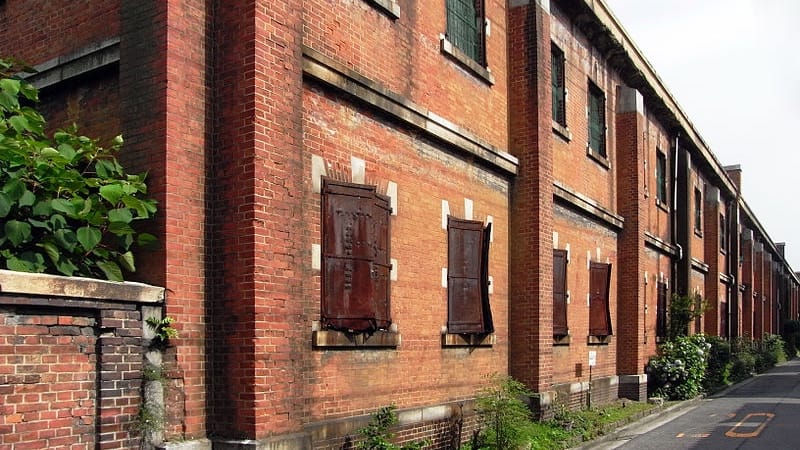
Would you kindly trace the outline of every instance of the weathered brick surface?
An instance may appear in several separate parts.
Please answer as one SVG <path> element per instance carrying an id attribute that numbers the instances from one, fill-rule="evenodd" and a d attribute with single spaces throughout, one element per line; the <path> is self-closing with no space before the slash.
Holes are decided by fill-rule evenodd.
<path id="1" fill-rule="evenodd" d="M 96 349 L 95 318 L 90 316 L 67 316 L 52 310 L 44 314 L 31 309 L 0 307 L 0 448 L 77 448 L 90 449 L 95 447 L 94 432 L 96 408 Z M 59 323 L 70 323 L 60 327 Z"/>
<path id="2" fill-rule="evenodd" d="M 23 2 L 5 1 L 0 4 L 0 54 L 4 57 L 13 57 L 30 65 L 35 65 L 72 52 L 85 46 L 118 35 L 120 23 L 118 15 L 119 2 L 115 0 L 84 0 L 64 2 L 55 2 L 48 0 L 33 0 Z"/>
<path id="3" fill-rule="evenodd" d="M 141 381 L 141 338 L 124 331 L 141 330 L 140 312 L 136 311 L 102 310 L 98 316 L 78 310 L 16 306 L 3 306 L 0 310 L 0 337 L 4 351 L 0 352 L 0 398 L 2 406 L 0 446 L 9 444 L 13 448 L 129 448 L 137 442 L 137 436 L 130 433 L 138 411 Z"/>

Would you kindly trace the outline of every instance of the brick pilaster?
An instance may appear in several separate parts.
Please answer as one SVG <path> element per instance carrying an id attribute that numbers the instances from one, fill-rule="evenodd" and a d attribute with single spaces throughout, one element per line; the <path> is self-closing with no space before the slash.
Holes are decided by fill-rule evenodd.
<path id="1" fill-rule="evenodd" d="M 618 270 L 618 310 L 617 332 L 619 349 L 626 349 L 617 353 L 617 369 L 619 375 L 637 375 L 642 371 L 646 361 L 644 335 L 645 329 L 644 276 L 641 270 L 645 259 L 645 247 L 644 240 L 646 209 L 644 190 L 646 173 L 642 159 L 644 154 L 641 139 L 645 119 L 643 115 L 644 105 L 643 97 L 636 89 L 620 86 L 617 93 L 618 102 L 615 123 L 618 180 L 617 185 L 620 212 L 626 220 L 618 242 L 620 266 Z M 633 376 L 624 380 L 634 380 Z"/>
<path id="2" fill-rule="evenodd" d="M 512 193 L 510 268 L 510 374 L 535 391 L 549 390 L 552 380 L 552 249 L 553 213 L 553 172 L 551 83 L 550 30 L 549 1 L 523 2 L 518 6 L 511 5 L 509 11 L 509 55 L 516 55 L 509 60 L 511 152 L 519 159 L 519 174 L 515 182 Z"/>

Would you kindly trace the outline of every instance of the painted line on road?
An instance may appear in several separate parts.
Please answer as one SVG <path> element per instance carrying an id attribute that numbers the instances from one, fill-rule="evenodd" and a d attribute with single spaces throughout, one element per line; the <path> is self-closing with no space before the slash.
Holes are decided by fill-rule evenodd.
<path id="1" fill-rule="evenodd" d="M 758 436 L 775 415 L 772 413 L 750 413 L 724 434 L 728 437 L 741 438 L 749 438 Z M 756 429 L 750 432 L 742 432 L 736 431 L 740 428 L 752 428 L 756 426 Z M 755 418 L 756 417 L 762 417 L 764 420 L 757 422 L 752 422 L 747 419 Z"/>

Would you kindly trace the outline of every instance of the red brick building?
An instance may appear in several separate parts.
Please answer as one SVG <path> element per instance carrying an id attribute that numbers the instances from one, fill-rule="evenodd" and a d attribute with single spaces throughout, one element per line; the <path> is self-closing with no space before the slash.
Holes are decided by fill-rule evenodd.
<path id="1" fill-rule="evenodd" d="M 669 299 L 675 294 L 707 299 L 708 308 L 689 331 L 732 337 L 744 335 L 760 338 L 763 332 L 780 333 L 779 321 L 796 316 L 798 276 L 791 273 L 780 249 L 771 241 L 741 196 L 739 169 L 723 167 L 604 2 L 554 1 L 511 1 L 509 9 L 511 152 L 521 160 L 512 198 L 512 230 L 511 279 L 512 309 L 510 373 L 539 392 L 544 412 L 552 401 L 575 405 L 621 397 L 643 399 L 646 394 L 645 364 L 666 332 Z M 532 272 L 539 275 L 532 283 L 525 278 Z M 751 302 L 753 286 L 761 297 Z"/>
<path id="2" fill-rule="evenodd" d="M 378 407 L 396 404 L 406 437 L 429 435 L 438 449 L 448 447 L 456 417 L 470 414 L 470 401 L 491 373 L 507 374 L 509 196 L 518 161 L 508 153 L 506 9 L 502 3 L 401 4 L 392 0 L 343 2 L 292 1 L 220 2 L 191 0 L 162 2 L 1 3 L 0 8 L 0 53 L 27 61 L 41 71 L 29 79 L 42 89 L 43 107 L 53 126 L 78 122 L 86 133 L 109 138 L 121 131 L 127 141 L 122 159 L 132 169 L 149 171 L 149 184 L 161 210 L 152 228 L 161 238 L 159 251 L 147 256 L 138 279 L 167 288 L 166 314 L 175 318 L 181 333 L 167 366 L 167 440 L 183 440 L 201 446 L 247 446 L 259 441 L 301 448 L 340 448 Z M 114 446 L 100 437 L 101 449 Z M 464 423 L 465 440 L 473 422 Z"/>
<path id="3" fill-rule="evenodd" d="M 539 394 L 541 413 L 554 401 L 576 405 L 646 395 L 645 363 L 664 334 L 669 296 L 698 292 L 713 305 L 692 331 L 732 336 L 780 332 L 780 320 L 797 317 L 800 280 L 742 199 L 739 169 L 722 167 L 603 1 L 551 0 L 400 2 L 395 0 L 103 1 L 60 2 L 7 0 L 0 3 L 0 55 L 17 57 L 40 70 L 28 78 L 41 88 L 42 108 L 53 127 L 77 122 L 85 133 L 108 139 L 121 132 L 127 140 L 121 158 L 128 168 L 149 171 L 149 184 L 160 209 L 151 231 L 160 236 L 159 251 L 144 255 L 135 279 L 167 288 L 165 314 L 175 318 L 181 335 L 166 357 L 167 441 L 194 448 L 343 448 L 376 409 L 393 403 L 400 409 L 401 439 L 431 438 L 434 448 L 449 448 L 459 427 L 465 440 L 474 424 L 470 403 L 490 373 L 511 374 Z M 138 445 L 119 436 L 97 438 L 101 449 Z"/>

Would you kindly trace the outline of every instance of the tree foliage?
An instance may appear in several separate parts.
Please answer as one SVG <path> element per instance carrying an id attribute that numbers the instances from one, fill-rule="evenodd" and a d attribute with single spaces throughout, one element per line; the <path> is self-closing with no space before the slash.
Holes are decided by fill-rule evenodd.
<path id="1" fill-rule="evenodd" d="M 108 148 L 101 146 L 98 140 L 79 135 L 75 126 L 55 132 L 50 138 L 46 133 L 46 120 L 31 106 L 38 101 L 38 90 L 29 83 L 13 76 L 21 68 L 10 61 L 0 59 L 0 252 L 6 268 L 10 270 L 80 276 L 123 281 L 123 271 L 135 272 L 134 247 L 148 244 L 156 240 L 153 235 L 135 231 L 136 222 L 152 217 L 156 210 L 156 202 L 146 197 L 145 174 L 128 174 L 114 156 L 123 144 L 121 136 L 116 137 Z"/>

